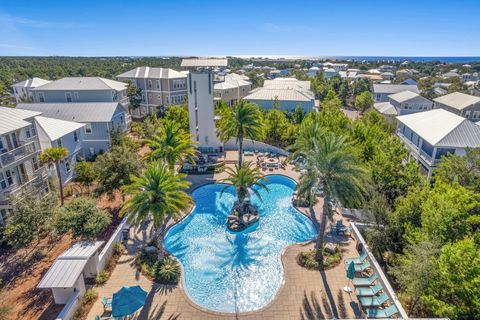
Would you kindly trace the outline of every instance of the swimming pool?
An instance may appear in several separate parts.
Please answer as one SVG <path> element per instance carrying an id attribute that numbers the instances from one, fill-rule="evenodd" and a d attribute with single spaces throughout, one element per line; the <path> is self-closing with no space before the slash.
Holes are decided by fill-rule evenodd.
<path id="1" fill-rule="evenodd" d="M 292 206 L 291 199 L 296 183 L 288 177 L 278 175 L 269 175 L 267 184 L 270 191 L 259 189 L 263 201 L 254 196 L 250 200 L 259 207 L 260 222 L 239 233 L 229 232 L 226 226 L 226 219 L 235 200 L 234 189 L 230 187 L 220 196 L 225 184 L 211 184 L 200 187 L 194 191 L 192 196 L 196 205 L 192 212 L 182 221 L 170 229 L 164 240 L 164 247 L 182 263 L 185 289 L 192 300 L 199 305 L 210 310 L 232 313 L 252 311 L 260 309 L 272 301 L 283 282 L 283 269 L 281 261 L 281 255 L 285 247 L 291 244 L 313 239 L 317 232 L 311 221 Z"/>

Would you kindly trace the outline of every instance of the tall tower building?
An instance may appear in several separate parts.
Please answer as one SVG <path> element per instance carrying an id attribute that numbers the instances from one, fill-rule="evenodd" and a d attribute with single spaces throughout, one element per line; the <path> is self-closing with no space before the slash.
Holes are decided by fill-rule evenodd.
<path id="1" fill-rule="evenodd" d="M 183 59 L 181 66 L 189 70 L 187 81 L 187 88 L 189 115 L 189 122 L 190 132 L 194 140 L 198 142 L 198 148 L 203 153 L 214 153 L 223 151 L 221 141 L 217 138 L 214 116 L 214 96 L 213 75 L 212 68 L 219 67 L 227 67 L 227 59 Z"/>

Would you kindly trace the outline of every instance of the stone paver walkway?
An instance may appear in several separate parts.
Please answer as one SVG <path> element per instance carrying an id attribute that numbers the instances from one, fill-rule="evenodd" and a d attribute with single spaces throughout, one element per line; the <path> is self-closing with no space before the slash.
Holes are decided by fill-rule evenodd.
<path id="1" fill-rule="evenodd" d="M 169 286 L 154 284 L 139 273 L 134 266 L 135 255 L 151 236 L 151 226 L 144 226 L 137 231 L 131 230 L 131 239 L 128 244 L 128 253 L 121 257 L 118 264 L 106 284 L 96 289 L 100 297 L 112 297 L 113 293 L 125 286 L 139 285 L 148 292 L 146 305 L 132 318 L 137 319 L 272 319 L 322 319 L 334 317 L 338 319 L 362 317 L 360 307 L 354 294 L 349 294 L 343 291 L 343 287 L 348 284 L 343 263 L 332 269 L 323 272 L 306 270 L 297 264 L 296 258 L 299 253 L 314 247 L 314 243 L 292 245 L 287 248 L 282 256 L 285 282 L 272 302 L 260 311 L 245 313 L 239 315 L 219 313 L 203 309 L 195 304 L 188 298 L 181 285 L 177 286 Z M 344 249 L 344 259 L 358 256 L 354 241 L 345 236 L 333 237 L 329 233 L 326 240 L 338 243 Z M 103 307 L 98 300 L 91 310 L 87 319 L 94 319 L 96 315 L 109 315 L 103 312 Z M 206 176 L 193 176 L 192 187 L 220 179 L 217 175 L 206 181 Z M 277 170 L 273 172 L 287 175 L 298 180 L 298 173 L 289 168 L 285 170 Z M 321 209 L 321 199 L 314 209 L 318 222 Z"/>

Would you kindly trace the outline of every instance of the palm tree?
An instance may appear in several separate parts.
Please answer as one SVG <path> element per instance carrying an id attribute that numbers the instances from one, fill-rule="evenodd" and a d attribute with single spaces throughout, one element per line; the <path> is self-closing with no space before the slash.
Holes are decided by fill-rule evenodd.
<path id="1" fill-rule="evenodd" d="M 262 114 L 257 105 L 243 100 L 242 100 L 230 108 L 223 108 L 220 115 L 220 119 L 217 123 L 217 133 L 221 141 L 226 142 L 232 137 L 236 137 L 236 142 L 239 146 L 238 163 L 241 167 L 243 158 L 243 139 L 246 138 L 253 140 L 260 139 L 264 133 L 262 121 Z"/>
<path id="2" fill-rule="evenodd" d="M 235 189 L 240 207 L 243 205 L 250 191 L 254 192 L 261 200 L 261 196 L 257 189 L 252 187 L 257 186 L 264 189 L 268 191 L 268 187 L 264 183 L 266 179 L 257 166 L 256 166 L 251 162 L 247 161 L 241 165 L 235 165 L 235 168 L 228 167 L 227 166 L 225 170 L 229 177 L 221 180 L 221 182 L 228 183 L 232 185 Z M 226 189 L 230 187 L 229 184 L 222 189 L 222 194 Z"/>
<path id="3" fill-rule="evenodd" d="M 303 120 L 298 131 L 298 135 L 296 140 L 294 144 L 289 147 L 289 150 L 293 151 L 292 158 L 295 158 L 299 156 L 305 156 L 307 151 L 312 150 L 314 146 L 315 139 L 325 133 L 325 129 L 322 128 L 319 122 L 315 118 L 315 114 L 312 114 Z"/>
<path id="4" fill-rule="evenodd" d="M 363 201 L 366 188 L 365 181 L 366 171 L 345 141 L 345 137 L 335 135 L 331 133 L 327 133 L 316 137 L 313 148 L 306 152 L 307 162 L 315 178 L 314 190 L 321 188 L 324 194 L 323 210 L 317 242 L 317 258 L 322 264 L 323 260 L 323 246 L 324 236 L 327 219 L 332 217 L 331 201 L 336 200 L 344 205 L 353 207 L 358 205 Z M 311 179 L 310 175 L 306 175 L 303 179 Z"/>
<path id="5" fill-rule="evenodd" d="M 66 148 L 60 147 L 53 147 L 45 150 L 40 155 L 40 162 L 48 164 L 54 164 L 55 166 L 58 180 L 60 193 L 61 203 L 62 207 L 64 203 L 64 199 L 63 184 L 60 169 L 60 163 L 64 158 L 68 156 L 69 152 Z"/>
<path id="6" fill-rule="evenodd" d="M 150 153 L 150 159 L 155 160 L 161 160 L 167 163 L 170 169 L 173 170 L 176 162 L 180 161 L 182 165 L 186 160 L 194 164 L 197 157 L 198 151 L 196 148 L 196 144 L 191 138 L 190 134 L 186 132 L 174 121 L 167 120 L 156 135 L 146 143 L 154 150 Z"/>
<path id="7" fill-rule="evenodd" d="M 162 243 L 166 225 L 170 219 L 179 217 L 181 213 L 188 209 L 193 200 L 185 191 L 190 185 L 183 174 L 177 174 L 167 166 L 168 165 L 159 161 L 153 161 L 147 168 L 142 176 L 131 176 L 132 184 L 122 187 L 122 191 L 130 196 L 120 212 L 120 216 L 127 215 L 128 220 L 138 226 L 143 221 L 153 216 L 153 221 L 156 232 L 156 238 Z"/>

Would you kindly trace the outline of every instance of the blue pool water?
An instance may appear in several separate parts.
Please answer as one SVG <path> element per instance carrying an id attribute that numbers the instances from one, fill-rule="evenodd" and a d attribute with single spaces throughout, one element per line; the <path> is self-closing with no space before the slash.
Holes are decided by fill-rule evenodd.
<path id="1" fill-rule="evenodd" d="M 182 263 L 184 274 L 184 283 L 189 297 L 197 304 L 208 309 L 224 312 L 242 312 L 258 310 L 268 304 L 275 296 L 283 281 L 283 269 L 281 261 L 281 255 L 285 247 L 291 244 L 313 239 L 317 232 L 311 221 L 292 206 L 291 199 L 296 183 L 287 177 L 276 175 L 269 175 L 267 184 L 270 191 L 260 190 L 263 201 L 253 196 L 251 201 L 258 206 L 260 215 L 259 223 L 240 233 L 231 233 L 226 227 L 226 218 L 235 200 L 234 190 L 230 187 L 220 196 L 224 184 L 212 184 L 200 187 L 192 193 L 196 205 L 193 211 L 181 222 L 171 228 L 164 240 L 164 247 Z"/>

